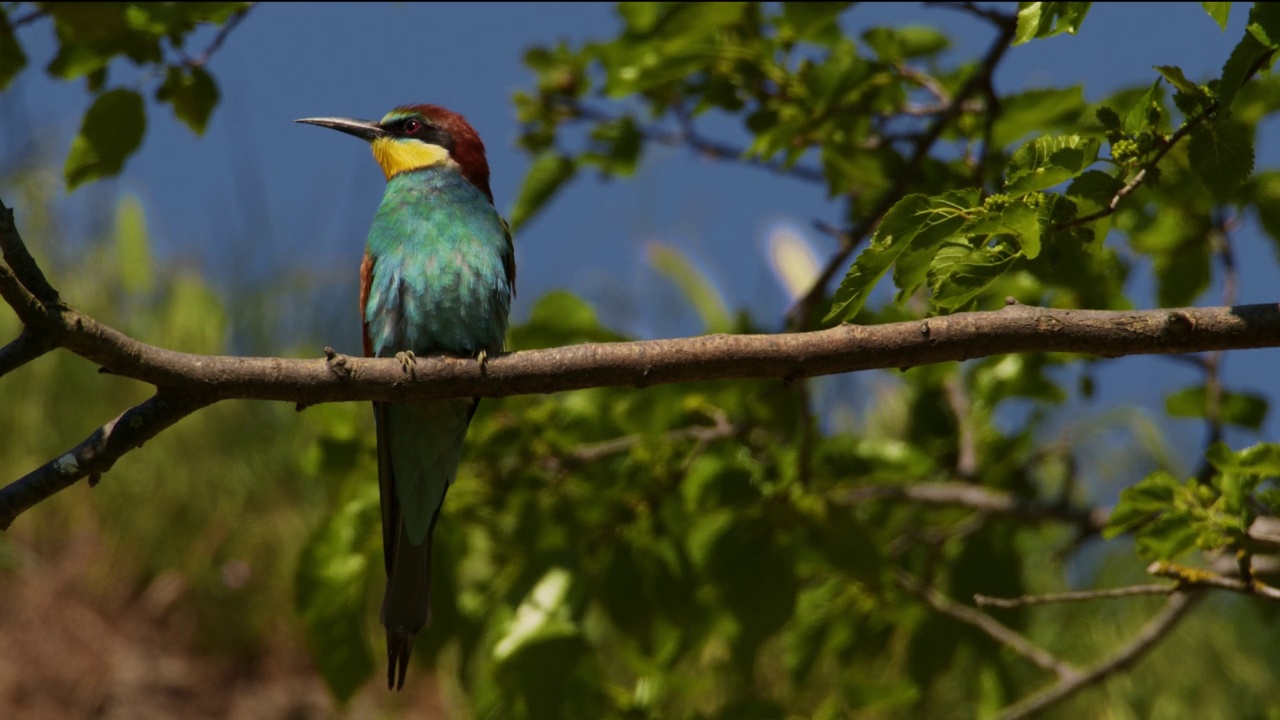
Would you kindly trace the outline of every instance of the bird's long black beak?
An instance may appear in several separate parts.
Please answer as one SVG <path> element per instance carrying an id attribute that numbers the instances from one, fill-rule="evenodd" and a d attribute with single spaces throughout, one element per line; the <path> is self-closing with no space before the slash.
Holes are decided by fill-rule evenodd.
<path id="1" fill-rule="evenodd" d="M 345 118 L 323 117 L 298 119 L 294 122 L 314 125 L 337 130 L 371 142 L 376 139 L 389 134 L 375 122 Z"/>

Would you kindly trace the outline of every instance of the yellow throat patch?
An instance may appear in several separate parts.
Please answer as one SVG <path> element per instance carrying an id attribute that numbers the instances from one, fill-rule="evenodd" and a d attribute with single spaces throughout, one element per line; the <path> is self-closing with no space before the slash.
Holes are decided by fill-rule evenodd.
<path id="1" fill-rule="evenodd" d="M 447 150 L 441 146 L 415 141 L 407 141 L 389 137 L 382 137 L 373 141 L 371 145 L 375 159 L 383 170 L 387 180 L 400 173 L 452 162 Z"/>

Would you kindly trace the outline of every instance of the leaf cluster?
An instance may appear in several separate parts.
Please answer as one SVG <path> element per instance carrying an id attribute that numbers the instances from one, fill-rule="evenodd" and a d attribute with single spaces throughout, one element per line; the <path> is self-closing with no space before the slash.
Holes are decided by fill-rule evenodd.
<path id="1" fill-rule="evenodd" d="M 139 87 L 155 85 L 154 100 L 171 106 L 175 116 L 197 134 L 202 134 L 219 99 L 217 83 L 204 66 L 208 55 L 192 58 L 184 50 L 190 37 L 203 26 L 224 26 L 238 21 L 253 4 L 244 2 L 169 2 L 147 3 L 104 2 L 89 4 L 55 3 L 19 3 L 0 8 L 0 91 L 4 90 L 25 68 L 29 61 L 18 39 L 15 25 L 50 22 L 58 40 L 58 50 L 44 70 L 53 78 L 65 81 L 83 80 L 93 101 L 84 115 L 65 162 L 64 175 L 68 188 L 120 173 L 127 159 L 141 146 L 147 123 L 145 102 Z M 120 61 L 125 61 L 141 71 L 134 79 L 112 83 L 122 70 Z"/>

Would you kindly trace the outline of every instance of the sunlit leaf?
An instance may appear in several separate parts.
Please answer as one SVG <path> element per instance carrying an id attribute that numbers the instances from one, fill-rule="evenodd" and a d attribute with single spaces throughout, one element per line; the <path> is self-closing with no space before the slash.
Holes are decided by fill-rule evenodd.
<path id="1" fill-rule="evenodd" d="M 147 126 L 143 98 L 134 91 L 118 89 L 100 95 L 84 115 L 79 133 L 74 139 L 64 167 L 64 175 L 69 188 L 74 188 L 87 181 L 118 174 L 127 159 L 140 145 Z"/>
<path id="2" fill-rule="evenodd" d="M 548 150 L 540 155 L 529 169 L 516 201 L 509 215 L 511 228 L 514 233 L 540 211 L 543 207 L 555 194 L 575 173 L 577 165 L 573 160 L 553 150 Z"/>
<path id="3" fill-rule="evenodd" d="M 1033 39 L 1048 37 L 1061 33 L 1075 34 L 1092 4 L 1088 2 L 1020 2 L 1017 17 L 1017 28 L 1013 43 L 1015 45 L 1026 43 Z"/>
<path id="4" fill-rule="evenodd" d="M 1217 402 L 1216 417 L 1226 423 L 1243 427 L 1256 431 L 1260 429 L 1268 411 L 1268 400 L 1260 395 L 1223 390 Z M 1207 418 L 1210 412 L 1208 392 L 1204 385 L 1185 388 L 1171 394 L 1166 399 L 1166 411 L 1171 417 Z"/>
<path id="5" fill-rule="evenodd" d="M 1201 2 L 1202 6 L 1210 17 L 1216 22 L 1221 30 L 1225 31 L 1228 21 L 1230 8 L 1232 3 L 1228 2 Z"/>
<path id="6" fill-rule="evenodd" d="M 172 104 L 176 116 L 197 134 L 203 134 L 211 114 L 219 99 L 219 91 L 213 78 L 202 68 L 197 67 L 169 66 L 165 81 L 157 91 L 155 99 Z"/>
<path id="7" fill-rule="evenodd" d="M 730 314 L 722 296 L 708 277 L 694 265 L 692 261 L 676 248 L 656 241 L 651 241 L 646 246 L 646 253 L 649 263 L 676 286 L 697 312 L 703 323 L 705 332 L 711 333 L 726 332 L 731 329 L 732 322 Z"/>
<path id="8" fill-rule="evenodd" d="M 1012 196 L 1048 189 L 1082 173 L 1096 161 L 1100 143 L 1098 139 L 1078 136 L 1035 137 L 1012 155 L 1005 183 L 1005 192 Z"/>
<path id="9" fill-rule="evenodd" d="M 1280 443 L 1260 443 L 1239 451 L 1232 451 L 1229 446 L 1222 442 L 1217 442 L 1206 451 L 1206 457 L 1219 471 L 1261 475 L 1267 477 L 1280 478 Z"/>

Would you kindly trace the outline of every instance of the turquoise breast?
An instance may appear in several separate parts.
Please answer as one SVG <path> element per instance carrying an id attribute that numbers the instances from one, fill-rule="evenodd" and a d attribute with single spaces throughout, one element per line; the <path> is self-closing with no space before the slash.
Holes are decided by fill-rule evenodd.
<path id="1" fill-rule="evenodd" d="M 509 250 L 506 230 L 498 213 L 486 197 L 452 167 L 440 166 L 400 174 L 391 178 L 371 228 L 366 250 L 374 263 L 364 315 L 366 329 L 376 356 L 387 357 L 406 350 L 419 354 L 438 352 L 465 354 L 502 350 L 512 293 L 502 259 Z"/>

